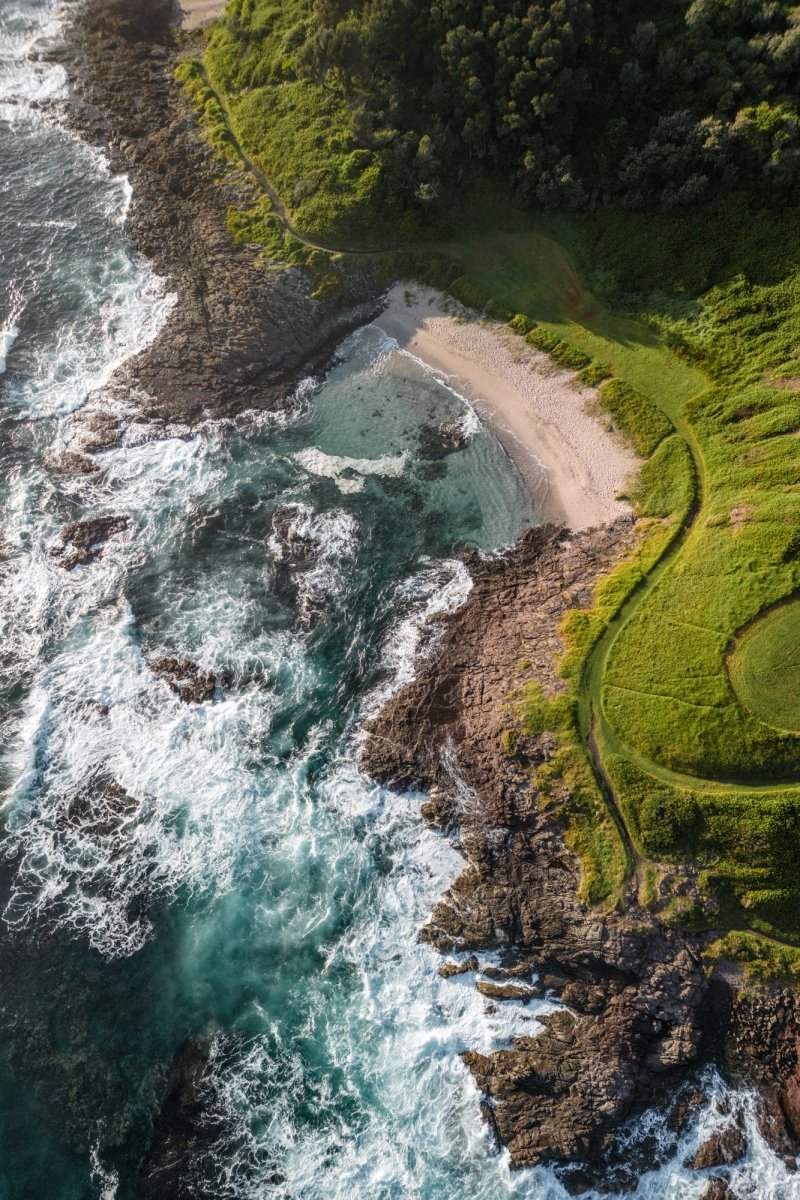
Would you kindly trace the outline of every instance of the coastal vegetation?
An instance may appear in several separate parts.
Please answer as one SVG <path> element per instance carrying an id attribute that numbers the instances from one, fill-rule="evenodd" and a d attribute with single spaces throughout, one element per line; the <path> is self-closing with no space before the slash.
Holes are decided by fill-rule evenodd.
<path id="1" fill-rule="evenodd" d="M 800 59 L 800 25 L 794 4 L 761 0 L 671 0 L 656 7 L 641 0 L 555 0 L 533 3 L 514 0 L 231 0 L 225 20 L 210 34 L 204 59 L 213 87 L 225 96 L 238 138 L 251 156 L 268 170 L 298 226 L 311 236 L 392 230 L 396 238 L 439 220 L 477 176 L 502 177 L 517 202 L 575 211 L 615 202 L 632 209 L 682 209 L 736 187 L 746 187 L 774 204 L 796 193 L 800 169 L 796 75 Z"/>
<path id="2" fill-rule="evenodd" d="M 375 269 L 417 277 L 500 321 L 596 389 L 598 416 L 626 436 L 645 463 L 629 497 L 640 517 L 639 549 L 598 586 L 592 607 L 569 614 L 564 625 L 563 694 L 547 697 L 533 684 L 519 699 L 523 732 L 557 732 L 559 751 L 540 781 L 555 794 L 566 781 L 572 844 L 584 861 L 584 894 L 592 901 L 613 904 L 633 874 L 643 903 L 656 903 L 658 874 L 692 864 L 697 886 L 660 906 L 664 920 L 721 930 L 717 951 L 743 959 L 754 974 L 793 974 L 800 959 L 800 599 L 800 123 L 798 109 L 800 22 L 795 5 L 757 0 L 678 0 L 659 6 L 566 0 L 545 4 L 468 0 L 233 0 L 196 60 L 179 69 L 218 149 L 247 159 L 275 190 L 229 218 L 233 233 L 278 255 L 375 250 Z"/>

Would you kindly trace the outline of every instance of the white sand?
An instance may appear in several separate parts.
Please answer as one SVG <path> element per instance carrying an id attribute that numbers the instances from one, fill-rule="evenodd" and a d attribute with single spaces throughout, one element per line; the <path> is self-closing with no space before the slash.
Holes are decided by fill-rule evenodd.
<path id="1" fill-rule="evenodd" d="M 579 529 L 607 522 L 631 510 L 628 504 L 616 498 L 640 462 L 629 448 L 585 409 L 595 398 L 594 390 L 577 384 L 575 373 L 555 367 L 549 358 L 503 327 L 451 315 L 458 308 L 445 295 L 414 285 L 398 284 L 392 289 L 386 310 L 374 323 L 399 343 L 400 347 L 446 376 L 450 385 L 468 400 L 491 429 L 529 483 L 536 497 L 541 497 L 542 465 L 547 479 L 546 516 Z"/>
<path id="2" fill-rule="evenodd" d="M 188 30 L 194 29 L 214 19 L 223 15 L 226 7 L 226 0 L 181 0 L 180 6 L 183 16 L 183 27 Z"/>

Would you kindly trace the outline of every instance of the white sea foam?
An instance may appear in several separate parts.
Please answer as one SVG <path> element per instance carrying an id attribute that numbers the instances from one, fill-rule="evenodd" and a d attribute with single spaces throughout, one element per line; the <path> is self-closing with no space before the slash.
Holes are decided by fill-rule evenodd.
<path id="1" fill-rule="evenodd" d="M 359 526 L 354 516 L 342 508 L 318 514 L 308 503 L 295 503 L 285 515 L 286 531 L 284 536 L 273 535 L 269 541 L 269 547 L 276 562 L 291 561 L 293 545 L 301 545 L 310 559 L 310 564 L 301 562 L 295 576 L 302 614 L 309 616 L 324 604 L 329 605 L 345 593 L 348 573 L 352 566 L 358 543 Z"/>
<path id="2" fill-rule="evenodd" d="M 176 295 L 168 291 L 164 280 L 144 270 L 132 258 L 117 255 L 101 267 L 102 279 L 86 285 L 87 291 L 97 295 L 99 319 L 86 329 L 66 328 L 60 332 L 58 345 L 41 352 L 33 372 L 6 389 L 6 401 L 19 407 L 24 414 L 37 418 L 67 416 L 83 405 L 91 394 L 104 388 L 122 364 L 149 345 L 161 330 L 176 302 Z M 87 295 L 87 308 L 92 309 L 93 299 Z"/>
<path id="3" fill-rule="evenodd" d="M 100 1158 L 99 1150 L 96 1145 L 90 1152 L 90 1157 L 92 1181 L 96 1189 L 97 1200 L 115 1200 L 118 1194 L 119 1180 L 117 1173 L 104 1167 Z"/>
<path id="4" fill-rule="evenodd" d="M 0 330 L 0 374 L 5 373 L 7 357 L 10 351 L 19 334 L 19 328 L 15 325 L 10 325 Z"/>
<path id="5" fill-rule="evenodd" d="M 310 447 L 295 453 L 294 458 L 305 470 L 314 475 L 333 479 L 342 493 L 347 494 L 363 491 L 367 476 L 373 475 L 399 478 L 404 472 L 409 456 L 406 451 L 396 455 L 387 455 L 372 459 L 330 455 L 314 447 Z"/>
<path id="6" fill-rule="evenodd" d="M 392 601 L 392 610 L 402 615 L 392 629 L 382 649 L 381 662 L 387 677 L 368 698 L 364 706 L 365 715 L 372 715 L 394 694 L 414 678 L 421 654 L 430 655 L 435 649 L 442 626 L 437 627 L 436 620 L 454 612 L 464 604 L 473 586 L 472 578 L 464 561 L 454 559 L 437 562 L 424 562 L 418 572 L 398 586 Z"/>
<path id="7" fill-rule="evenodd" d="M 19 334 L 18 322 L 24 311 L 25 305 L 24 298 L 14 282 L 9 285 L 6 313 L 0 326 L 0 375 L 5 372 L 8 355 Z"/>
<path id="8" fill-rule="evenodd" d="M 79 631 L 43 675 L 30 700 L 31 726 L 26 739 L 35 752 L 17 782 L 8 816 L 8 851 L 16 860 L 14 886 L 4 919 L 17 928 L 39 921 L 73 929 L 109 958 L 138 950 L 150 934 L 149 909 L 184 894 L 225 893 L 232 885 L 243 832 L 263 796 L 249 768 L 249 739 L 266 734 L 271 716 L 270 697 L 258 689 L 240 689 L 234 696 L 202 705 L 184 705 L 146 666 L 139 647 L 136 626 L 127 604 L 98 615 L 83 636 Z M 273 639 L 273 654 L 283 662 L 292 651 L 285 639 Z"/>
<path id="9" fill-rule="evenodd" d="M 29 9 L 10 3 L 0 14 L 0 118 L 12 125 L 21 119 L 30 119 L 39 107 L 52 104 L 65 98 L 67 87 L 67 75 L 63 66 L 46 60 L 42 53 L 50 50 L 61 38 L 63 27 L 63 14 L 55 7 L 39 5 L 33 23 Z"/>

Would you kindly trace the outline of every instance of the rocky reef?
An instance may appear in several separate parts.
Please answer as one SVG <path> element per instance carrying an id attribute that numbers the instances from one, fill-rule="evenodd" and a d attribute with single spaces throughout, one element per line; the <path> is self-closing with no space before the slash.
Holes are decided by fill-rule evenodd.
<path id="1" fill-rule="evenodd" d="M 551 527 L 531 530 L 512 553 L 490 561 L 473 560 L 474 586 L 465 604 L 451 616 L 417 675 L 369 725 L 362 763 L 375 779 L 400 787 L 422 787 L 431 793 L 423 813 L 431 824 L 458 832 L 466 868 L 435 908 L 421 935 L 443 953 L 471 952 L 465 963 L 445 963 L 442 974 L 477 969 L 482 953 L 499 952 L 503 968 L 486 971 L 476 986 L 492 1004 L 521 999 L 517 979 L 539 977 L 533 994 L 557 997 L 563 1007 L 544 1019 L 545 1031 L 490 1055 L 469 1051 L 463 1056 L 483 1094 L 483 1114 L 517 1167 L 549 1162 L 563 1169 L 565 1182 L 577 1190 L 599 1183 L 627 1186 L 635 1179 L 638 1164 L 621 1160 L 616 1143 L 621 1124 L 653 1104 L 671 1110 L 672 1126 L 681 1127 L 692 1113 L 684 1092 L 702 1063 L 715 1059 L 732 1079 L 761 1088 L 764 1133 L 787 1159 L 796 1150 L 798 1081 L 796 1008 L 793 996 L 735 999 L 738 980 L 730 970 L 709 982 L 702 959 L 703 937 L 668 927 L 629 893 L 620 911 L 602 912 L 580 901 L 580 863 L 566 844 L 563 814 L 570 796 L 543 795 L 536 785 L 536 766 L 553 756 L 553 740 L 543 734 L 512 757 L 502 734 L 513 724 L 515 690 L 528 679 L 537 679 L 550 693 L 559 687 L 555 668 L 563 649 L 557 629 L 565 610 L 589 603 L 593 584 L 636 543 L 636 524 L 625 518 L 608 527 L 576 534 Z M 737 1127 L 719 1148 L 702 1148 L 696 1168 L 730 1165 L 743 1151 L 743 1135 Z"/>

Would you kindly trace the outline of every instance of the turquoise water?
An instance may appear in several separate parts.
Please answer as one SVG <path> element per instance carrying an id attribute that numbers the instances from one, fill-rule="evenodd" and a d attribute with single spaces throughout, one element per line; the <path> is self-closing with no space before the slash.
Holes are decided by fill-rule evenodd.
<path id="1" fill-rule="evenodd" d="M 130 189 L 94 153 L 63 131 L 57 114 L 64 73 L 40 60 L 41 38 L 59 29 L 47 0 L 0 1 L 0 563 L 0 763 L 4 797 L 0 867 L 0 1192 L 1 1200 L 118 1200 L 150 1196 L 306 1200 L 487 1200 L 515 1196 L 545 1200 L 566 1195 L 550 1171 L 514 1173 L 490 1148 L 461 1050 L 501 1047 L 513 1033 L 532 1033 L 546 1004 L 485 1006 L 470 975 L 442 981 L 437 954 L 416 939 L 430 908 L 462 867 L 458 847 L 420 822 L 420 797 L 395 795 L 368 782 L 356 765 L 362 719 L 412 673 L 420 625 L 463 601 L 471 585 L 459 553 L 507 546 L 538 518 L 526 489 L 501 448 L 461 399 L 372 327 L 348 340 L 327 379 L 304 381 L 279 417 L 253 413 L 168 436 L 132 425 L 120 446 L 98 455 L 95 476 L 71 478 L 51 472 L 49 454 L 64 445 L 71 414 L 162 326 L 174 300 L 133 252 L 123 227 Z M 150 1150 L 176 1058 L 198 1062 L 192 1122 L 178 1128 L 177 1169 L 164 1177 Z M 65 520 L 123 512 L 131 522 L 94 564 L 65 573 L 48 551 Z M 189 657 L 223 681 L 213 702 L 186 706 L 152 673 L 147 661 L 166 653 Z M 639 1196 L 690 1199 L 704 1186 L 682 1168 L 682 1153 L 641 1180 Z M 798 1195 L 762 1144 L 741 1178 L 741 1196 Z M 113 410 L 127 399 L 109 392 L 102 401 Z"/>

